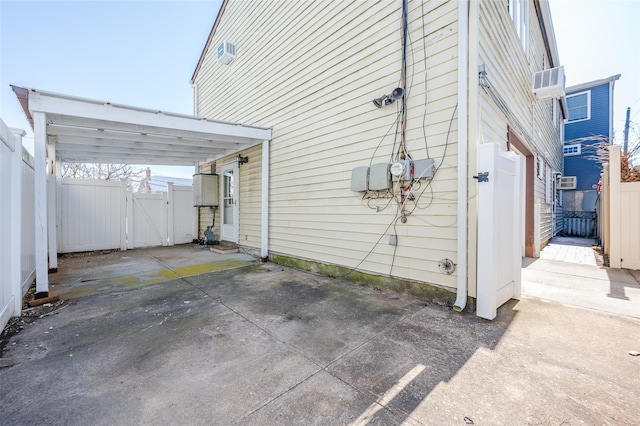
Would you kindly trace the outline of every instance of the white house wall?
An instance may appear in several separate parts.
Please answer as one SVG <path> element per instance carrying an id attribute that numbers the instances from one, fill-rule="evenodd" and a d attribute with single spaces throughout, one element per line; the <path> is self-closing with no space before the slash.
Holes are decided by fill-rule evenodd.
<path id="1" fill-rule="evenodd" d="M 428 97 L 424 130 L 430 157 L 440 166 L 432 185 L 433 194 L 427 189 L 419 206 L 403 225 L 389 226 L 395 216 L 395 203 L 378 213 L 349 188 L 351 171 L 354 167 L 389 161 L 393 148 L 393 130 L 383 139 L 397 116 L 396 104 L 378 110 L 372 103 L 373 99 L 391 92 L 398 84 L 401 67 L 401 2 L 329 2 L 229 1 L 197 77 L 198 113 L 203 116 L 272 128 L 270 183 L 270 251 L 291 256 L 351 267 L 379 274 L 386 274 L 451 287 L 456 286 L 456 275 L 443 275 L 438 268 L 438 260 L 445 258 L 456 260 L 457 117 L 454 113 L 457 101 L 457 2 L 409 2 L 407 149 L 414 159 L 427 158 L 423 130 L 425 73 L 424 69 L 426 53 Z M 250 247 L 260 247 L 260 162 L 258 152 L 242 152 L 251 159 L 240 167 L 240 243 Z M 228 67 L 216 62 L 215 53 L 218 45 L 224 40 L 236 43 L 237 57 Z M 389 245 L 389 234 L 398 234 L 398 247 Z M 426 26 L 422 28 L 422 7 Z"/>
<path id="2" fill-rule="evenodd" d="M 479 3 L 479 64 L 484 64 L 489 79 L 493 87 L 502 97 L 517 120 L 527 133 L 523 135 L 488 96 L 480 90 L 480 112 L 481 142 L 497 142 L 507 149 L 507 125 L 515 130 L 535 155 L 539 155 L 554 172 L 561 172 L 563 158 L 560 134 L 561 120 L 556 120 L 557 125 L 553 124 L 552 103 L 550 99 L 536 100 L 531 89 L 533 73 L 550 67 L 542 35 L 535 11 L 533 2 L 529 2 L 529 54 L 526 55 L 507 7 L 509 2 L 484 1 Z M 545 197 L 546 174 L 543 179 L 535 178 L 536 246 L 539 250 L 552 236 L 552 204 L 547 203 Z"/>

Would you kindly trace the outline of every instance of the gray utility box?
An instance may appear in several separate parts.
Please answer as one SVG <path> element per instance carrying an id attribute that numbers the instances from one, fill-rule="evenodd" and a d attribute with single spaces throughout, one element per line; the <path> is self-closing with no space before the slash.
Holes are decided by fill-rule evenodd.
<path id="1" fill-rule="evenodd" d="M 414 160 L 413 167 L 414 171 L 413 175 L 413 179 L 419 180 L 420 179 L 432 179 L 435 171 L 435 165 L 433 159 L 426 159 Z"/>
<path id="2" fill-rule="evenodd" d="M 390 170 L 390 163 L 379 163 L 371 165 L 369 172 L 369 190 L 374 191 L 381 191 L 391 189 L 392 186 Z"/>
<path id="3" fill-rule="evenodd" d="M 194 207 L 217 207 L 219 203 L 218 191 L 219 187 L 218 175 L 214 174 L 193 174 L 193 181 Z"/>
<path id="4" fill-rule="evenodd" d="M 368 190 L 369 180 L 369 166 L 362 166 L 361 167 L 357 167 L 352 170 L 351 185 L 351 191 L 358 192 L 364 192 Z"/>

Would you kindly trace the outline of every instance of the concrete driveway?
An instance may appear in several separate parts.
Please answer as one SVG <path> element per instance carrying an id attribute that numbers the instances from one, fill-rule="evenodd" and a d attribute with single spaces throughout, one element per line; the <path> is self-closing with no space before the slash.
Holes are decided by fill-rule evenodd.
<path id="1" fill-rule="evenodd" d="M 367 424 L 480 425 L 513 424 L 549 425 L 598 424 L 637 424 L 639 418 L 640 358 L 629 355 L 630 350 L 640 350 L 640 320 L 528 298 L 508 303 L 493 322 L 400 296 L 272 264 L 251 263 L 246 255 L 215 255 L 198 247 L 186 246 L 167 249 L 140 250 L 66 259 L 52 279 L 62 297 L 72 297 L 57 313 L 43 317 L 10 339 L 2 357 L 13 359 L 13 366 L 0 369 L 0 425 L 50 424 L 81 425 L 139 425 L 286 424 L 309 425 Z"/>

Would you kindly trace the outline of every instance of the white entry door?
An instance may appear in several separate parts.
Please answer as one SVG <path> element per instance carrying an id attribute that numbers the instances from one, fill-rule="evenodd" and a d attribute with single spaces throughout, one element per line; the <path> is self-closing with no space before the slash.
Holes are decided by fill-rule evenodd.
<path id="1" fill-rule="evenodd" d="M 495 319 L 497 308 L 512 298 L 519 298 L 521 293 L 521 270 L 522 224 L 523 216 L 519 193 L 521 189 L 521 157 L 516 153 L 503 151 L 495 142 L 479 146 L 479 167 L 478 198 L 479 215 L 478 219 L 477 276 L 477 315 L 487 319 Z"/>
<path id="2" fill-rule="evenodd" d="M 223 166 L 222 170 L 221 189 L 222 198 L 221 219 L 221 240 L 236 242 L 238 241 L 238 223 L 239 219 L 237 197 L 238 199 L 238 165 L 236 161 Z"/>

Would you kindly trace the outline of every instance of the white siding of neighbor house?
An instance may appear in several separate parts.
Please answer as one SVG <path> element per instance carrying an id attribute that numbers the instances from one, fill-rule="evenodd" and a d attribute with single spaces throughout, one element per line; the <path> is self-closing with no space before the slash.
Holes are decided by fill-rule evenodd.
<path id="1" fill-rule="evenodd" d="M 561 119 L 554 127 L 552 111 L 552 101 L 548 99 L 536 100 L 531 89 L 533 73 L 549 67 L 549 59 L 546 52 L 542 34 L 535 11 L 533 2 L 529 1 L 529 53 L 525 53 L 508 10 L 508 1 L 479 1 L 479 64 L 484 64 L 489 78 L 494 88 L 502 97 L 528 135 L 519 134 L 522 140 L 529 145 L 533 153 L 542 156 L 545 160 L 545 168 L 550 167 L 552 171 L 561 172 L 563 163 L 562 146 L 560 135 Z M 515 123 L 509 121 L 490 98 L 480 88 L 480 110 L 481 142 L 499 142 L 506 150 L 507 144 L 507 126 L 515 127 Z M 547 204 L 545 197 L 546 182 L 543 174 L 543 179 L 535 178 L 536 240 L 540 248 L 552 237 L 552 204 Z"/>
<path id="2" fill-rule="evenodd" d="M 384 137 L 396 118 L 398 103 L 378 110 L 371 101 L 399 86 L 401 63 L 401 4 L 400 0 L 380 2 L 336 2 L 229 1 L 196 79 L 199 114 L 206 117 L 272 128 L 270 182 L 270 251 L 290 256 L 350 267 L 374 273 L 401 277 L 454 288 L 457 276 L 441 274 L 437 262 L 444 258 L 456 259 L 457 117 L 453 116 L 457 101 L 457 1 L 409 2 L 409 14 L 407 148 L 414 159 L 426 158 L 423 122 L 425 111 L 425 50 L 426 54 L 428 98 L 424 130 L 430 155 L 440 167 L 432 184 L 433 192 L 426 190 L 419 206 L 403 225 L 389 226 L 395 214 L 395 203 L 378 214 L 350 190 L 351 171 L 354 167 L 389 161 L 393 150 L 394 132 Z M 260 246 L 260 154 L 258 148 L 242 153 L 250 157 L 249 163 L 240 167 L 240 244 L 250 247 Z M 216 47 L 224 40 L 236 43 L 237 58 L 228 66 L 216 63 Z M 389 234 L 398 234 L 398 247 L 389 245 Z"/>

